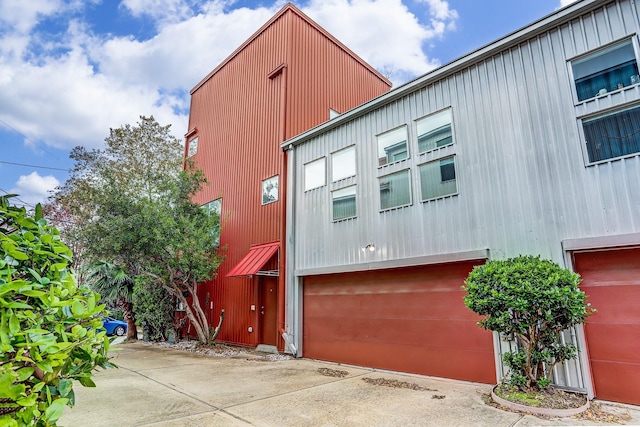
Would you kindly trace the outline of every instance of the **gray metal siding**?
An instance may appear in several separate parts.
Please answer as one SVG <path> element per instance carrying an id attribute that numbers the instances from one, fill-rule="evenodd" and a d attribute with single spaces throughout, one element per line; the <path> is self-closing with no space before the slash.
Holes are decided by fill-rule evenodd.
<path id="1" fill-rule="evenodd" d="M 295 269 L 300 270 L 468 251 L 489 248 L 492 259 L 526 254 L 538 254 L 564 264 L 561 240 L 640 232 L 640 155 L 587 166 L 578 118 L 617 104 L 640 100 L 640 85 L 578 104 L 574 99 L 574 89 L 568 60 L 598 47 L 639 32 L 637 7 L 630 0 L 611 3 L 479 61 L 450 76 L 432 82 L 351 121 L 338 125 L 296 147 L 294 178 L 302 183 L 305 162 L 327 156 L 327 185 L 307 192 L 298 184 L 295 196 Z M 342 186 L 331 182 L 331 152 L 356 144 L 357 176 L 348 180 L 357 187 L 357 218 L 333 223 L 331 215 L 331 190 Z M 454 154 L 459 195 L 420 203 L 419 163 Z M 414 120 L 447 107 L 452 107 L 454 144 L 418 155 Z M 380 212 L 378 176 L 408 168 L 411 172 L 412 206 Z M 402 125 L 408 125 L 409 159 L 378 168 L 376 135 Z M 375 244 L 376 252 L 361 251 L 369 243 Z"/>

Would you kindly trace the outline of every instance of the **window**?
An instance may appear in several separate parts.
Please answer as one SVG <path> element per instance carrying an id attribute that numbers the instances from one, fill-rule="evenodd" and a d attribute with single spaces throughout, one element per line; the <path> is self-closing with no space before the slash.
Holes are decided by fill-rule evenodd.
<path id="1" fill-rule="evenodd" d="M 605 48 L 571 62 L 578 100 L 582 101 L 599 95 L 603 95 L 610 91 L 634 84 L 640 83 L 638 75 L 638 66 L 632 40 L 628 39 Z"/>
<path id="2" fill-rule="evenodd" d="M 195 155 L 197 153 L 198 147 L 198 138 L 197 136 L 193 138 L 188 142 L 188 153 L 187 157 L 191 157 Z"/>
<path id="3" fill-rule="evenodd" d="M 332 192 L 333 220 L 335 221 L 355 217 L 356 215 L 356 186 L 349 186 Z"/>
<path id="4" fill-rule="evenodd" d="M 397 207 L 405 206 L 411 204 L 411 197 L 410 174 L 409 170 L 405 170 L 396 173 L 384 176 L 379 178 L 380 196 L 380 206 L 381 210 L 385 210 Z"/>
<path id="5" fill-rule="evenodd" d="M 324 186 L 326 183 L 326 177 L 325 173 L 326 167 L 326 158 L 323 157 L 314 161 L 305 164 L 304 169 L 304 180 L 305 178 L 304 187 L 305 191 Z"/>
<path id="6" fill-rule="evenodd" d="M 596 117 L 585 119 L 582 122 L 589 161 L 594 162 L 619 157 L 636 153 L 640 153 L 640 105 L 634 106 L 600 115 Z"/>
<path id="7" fill-rule="evenodd" d="M 408 158 L 407 131 L 406 125 L 391 131 L 390 131 L 378 136 L 378 165 L 381 166 Z"/>
<path id="8" fill-rule="evenodd" d="M 355 176 L 356 170 L 355 145 L 336 152 L 332 154 L 332 183 L 348 177 Z"/>
<path id="9" fill-rule="evenodd" d="M 207 213 L 212 214 L 216 214 L 217 218 L 216 224 L 212 230 L 212 232 L 216 237 L 216 241 L 215 246 L 219 248 L 220 240 L 220 222 L 222 202 L 222 197 L 205 204 L 201 206 Z"/>
<path id="10" fill-rule="evenodd" d="M 417 126 L 418 152 L 421 153 L 432 150 L 436 148 L 448 145 L 453 143 L 451 121 L 451 109 L 447 109 L 423 118 L 416 122 Z"/>
<path id="11" fill-rule="evenodd" d="M 421 193 L 422 200 L 424 201 L 457 193 L 457 187 L 456 180 L 454 156 L 450 156 L 445 158 L 427 163 L 419 166 L 420 173 Z"/>
<path id="12" fill-rule="evenodd" d="M 262 181 L 262 205 L 265 205 L 274 202 L 278 200 L 278 175 L 275 176 Z"/>

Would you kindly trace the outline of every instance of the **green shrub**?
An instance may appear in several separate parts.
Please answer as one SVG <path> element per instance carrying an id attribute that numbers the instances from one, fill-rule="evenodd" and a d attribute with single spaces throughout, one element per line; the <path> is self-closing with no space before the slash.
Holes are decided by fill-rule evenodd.
<path id="1" fill-rule="evenodd" d="M 572 326 L 583 323 L 594 310 L 586 302 L 586 296 L 579 288 L 580 276 L 550 261 L 531 256 L 521 256 L 505 260 L 493 260 L 474 268 L 466 280 L 463 289 L 468 292 L 464 299 L 466 306 L 484 318 L 478 323 L 481 327 L 513 337 L 518 345 L 518 351 L 504 353 L 503 360 L 511 372 L 509 380 L 511 385 L 523 389 L 538 388 L 542 389 L 549 386 L 554 365 L 577 357 L 577 347 L 572 344 L 562 344 L 559 340 L 560 332 Z"/>
<path id="2" fill-rule="evenodd" d="M 174 330 L 174 319 L 173 319 L 174 307 L 171 295 L 160 285 L 156 283 L 148 276 L 137 276 L 135 282 L 132 298 L 134 312 L 136 313 L 136 319 L 143 327 L 145 339 L 153 341 L 160 340 L 167 340 L 170 331 Z"/>
<path id="3" fill-rule="evenodd" d="M 28 215 L 25 209 L 9 205 L 10 196 L 2 196 L 0 202 L 0 426 L 55 426 L 65 406 L 74 406 L 73 380 L 78 380 L 82 385 L 93 387 L 92 372 L 96 366 L 109 367 L 107 353 L 109 345 L 100 317 L 104 306 L 98 305 L 99 295 L 83 287 L 78 287 L 71 271 L 71 250 L 61 241 L 57 229 L 45 224 L 39 204 L 33 217 Z"/>

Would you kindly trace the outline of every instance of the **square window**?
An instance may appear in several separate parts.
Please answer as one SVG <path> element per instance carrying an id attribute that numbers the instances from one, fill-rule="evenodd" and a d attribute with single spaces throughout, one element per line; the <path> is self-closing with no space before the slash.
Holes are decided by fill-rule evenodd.
<path id="1" fill-rule="evenodd" d="M 356 186 L 350 186 L 345 188 L 333 191 L 332 194 L 333 218 L 334 221 L 355 217 L 356 215 Z"/>
<path id="2" fill-rule="evenodd" d="M 417 128 L 418 149 L 420 153 L 432 150 L 436 148 L 448 145 L 453 143 L 451 121 L 451 109 L 447 109 L 423 118 L 416 122 Z"/>
<path id="3" fill-rule="evenodd" d="M 356 173 L 355 145 L 336 152 L 332 154 L 332 183 L 355 175 Z"/>
<path id="4" fill-rule="evenodd" d="M 421 195 L 423 201 L 446 196 L 457 193 L 457 188 L 454 156 L 449 157 L 427 163 L 419 166 L 420 173 Z"/>
<path id="5" fill-rule="evenodd" d="M 408 169 L 400 172 L 384 176 L 379 178 L 380 198 L 380 206 L 381 210 L 385 210 L 397 207 L 411 205 L 411 196 L 410 173 Z"/>
<path id="6" fill-rule="evenodd" d="M 603 114 L 593 118 L 585 119 L 582 122 L 589 162 L 595 162 L 628 155 L 636 153 L 640 153 L 640 106 L 636 105 L 631 107 Z"/>
<path id="7" fill-rule="evenodd" d="M 274 202 L 278 200 L 278 176 L 275 176 L 262 181 L 262 205 L 265 205 Z"/>
<path id="8" fill-rule="evenodd" d="M 195 137 L 189 141 L 188 144 L 188 153 L 187 157 L 191 157 L 195 155 L 197 153 L 198 147 L 198 137 Z"/>
<path id="9" fill-rule="evenodd" d="M 578 101 L 582 101 L 599 95 L 603 95 L 610 91 L 634 84 L 639 83 L 637 60 L 632 40 L 628 39 L 575 60 L 571 62 Z"/>
<path id="10" fill-rule="evenodd" d="M 407 134 L 407 130 L 406 126 L 404 126 L 377 136 L 378 142 L 378 166 L 381 166 L 408 158 Z"/>
<path id="11" fill-rule="evenodd" d="M 306 191 L 326 185 L 326 158 L 323 157 L 308 163 L 304 165 L 304 190 Z"/>

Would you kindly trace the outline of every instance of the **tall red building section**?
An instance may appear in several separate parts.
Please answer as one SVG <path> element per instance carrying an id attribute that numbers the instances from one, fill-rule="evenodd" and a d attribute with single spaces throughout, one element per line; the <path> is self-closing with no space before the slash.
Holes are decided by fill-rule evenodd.
<path id="1" fill-rule="evenodd" d="M 221 201 L 222 226 L 220 243 L 221 253 L 225 258 L 218 270 L 217 277 L 200 287 L 200 296 L 210 320 L 215 324 L 222 308 L 226 313 L 224 324 L 218 336 L 218 341 L 247 346 L 268 345 L 283 350 L 285 258 L 285 235 L 286 156 L 279 147 L 282 142 L 329 119 L 331 110 L 343 112 L 388 91 L 392 83 L 291 4 L 287 4 L 250 38 L 191 90 L 191 107 L 185 152 L 205 174 L 209 183 L 196 197 L 196 202 L 204 205 L 215 200 Z"/>

